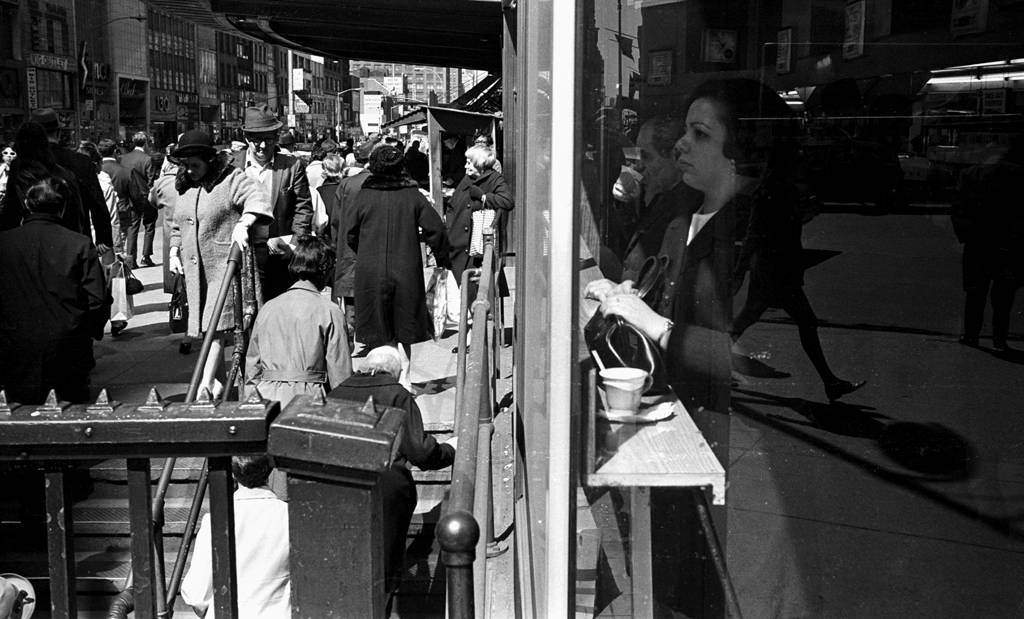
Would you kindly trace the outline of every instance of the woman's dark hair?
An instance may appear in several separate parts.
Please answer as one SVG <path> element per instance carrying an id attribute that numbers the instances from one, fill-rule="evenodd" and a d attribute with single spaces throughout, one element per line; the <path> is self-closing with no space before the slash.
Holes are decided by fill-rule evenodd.
<path id="1" fill-rule="evenodd" d="M 201 186 L 211 187 L 217 184 L 233 170 L 231 162 L 231 154 L 214 151 L 207 153 L 193 153 L 208 165 L 208 169 L 203 178 L 198 181 L 194 181 L 188 176 L 184 158 L 170 158 L 171 162 L 179 165 L 176 175 L 175 187 L 179 194 L 183 194 L 190 188 Z"/>
<path id="2" fill-rule="evenodd" d="M 38 213 L 59 214 L 67 205 L 71 191 L 67 183 L 57 177 L 46 177 L 33 184 L 25 193 L 25 205 L 30 213 Z"/>
<path id="3" fill-rule="evenodd" d="M 57 164 L 50 150 L 47 132 L 43 126 L 37 123 L 29 121 L 22 124 L 18 129 L 15 140 L 14 149 L 18 156 L 14 161 L 32 161 L 37 162 L 49 167 Z"/>
<path id="4" fill-rule="evenodd" d="M 799 149 L 798 136 L 800 127 L 798 120 L 788 106 L 777 93 L 757 80 L 738 78 L 707 81 L 697 87 L 690 95 L 686 109 L 699 99 L 706 98 L 716 103 L 719 109 L 720 119 L 727 128 L 727 136 L 723 147 L 724 155 L 735 162 L 738 174 L 759 177 L 767 170 L 778 171 L 788 169 L 795 165 Z"/>
<path id="5" fill-rule="evenodd" d="M 74 176 L 57 163 L 50 149 L 46 131 L 42 125 L 30 121 L 22 124 L 17 131 L 14 149 L 18 155 L 10 165 L 10 183 L 13 183 L 15 206 L 11 207 L 12 195 L 8 192 L 6 209 L 12 209 L 11 213 L 19 210 L 22 215 L 29 205 L 25 204 L 29 189 L 46 179 L 54 177 L 65 183 L 74 183 Z M 77 184 L 74 184 L 75 190 L 71 197 L 77 201 Z M 67 190 L 71 192 L 70 185 Z"/>
<path id="6" fill-rule="evenodd" d="M 81 141 L 77 150 L 78 153 L 88 156 L 96 167 L 98 173 L 102 167 L 102 157 L 96 144 L 90 141 L 83 140 Z"/>
<path id="7" fill-rule="evenodd" d="M 267 454 L 232 456 L 232 474 L 238 484 L 247 488 L 255 488 L 266 485 L 273 467 Z"/>
<path id="8" fill-rule="evenodd" d="M 334 270 L 335 258 L 335 251 L 320 238 L 307 235 L 298 238 L 295 243 L 294 251 L 288 266 L 289 273 L 298 279 L 308 281 L 319 289 L 323 288 Z"/>

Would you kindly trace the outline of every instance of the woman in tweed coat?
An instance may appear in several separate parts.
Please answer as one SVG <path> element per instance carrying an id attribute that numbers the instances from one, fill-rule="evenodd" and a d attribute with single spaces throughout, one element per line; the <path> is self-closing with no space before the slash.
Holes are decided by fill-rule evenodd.
<path id="1" fill-rule="evenodd" d="M 190 300 L 188 335 L 196 339 L 216 321 L 215 330 L 224 331 L 235 327 L 232 303 L 226 303 L 219 317 L 211 316 L 233 242 L 244 249 L 248 243 L 249 228 L 258 220 L 273 220 L 272 209 L 263 187 L 240 170 L 230 165 L 230 156 L 218 154 L 213 147 L 211 136 L 195 129 L 184 134 L 172 156 L 181 163 L 176 183 L 178 194 L 171 229 L 169 262 L 171 271 L 185 274 L 187 296 Z M 216 337 L 204 369 L 201 387 L 206 387 L 215 398 L 219 396 L 225 379 L 222 340 Z"/>

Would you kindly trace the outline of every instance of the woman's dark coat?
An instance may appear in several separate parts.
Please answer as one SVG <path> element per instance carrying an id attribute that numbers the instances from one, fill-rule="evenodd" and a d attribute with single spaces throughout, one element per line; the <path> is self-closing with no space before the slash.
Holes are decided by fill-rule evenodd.
<path id="1" fill-rule="evenodd" d="M 406 177 L 370 175 L 353 200 L 351 214 L 345 218 L 346 236 L 349 245 L 357 254 L 354 289 L 357 339 L 371 348 L 394 343 L 411 344 L 429 339 L 433 336 L 432 320 L 427 308 L 420 245 L 420 228 L 423 239 L 438 257 L 448 256 L 448 242 L 442 220 L 419 190 L 416 182 Z"/>
<path id="2" fill-rule="evenodd" d="M 722 458 L 721 447 L 728 445 L 728 424 L 725 418 L 729 407 L 731 365 L 729 328 L 732 320 L 731 276 L 734 250 L 735 226 L 735 205 L 730 203 L 720 209 L 704 226 L 687 247 L 686 242 L 691 222 L 691 214 L 680 215 L 668 225 L 661 250 L 670 257 L 661 298 L 655 305 L 659 314 L 671 318 L 675 324 L 668 342 L 665 358 L 670 385 L 691 414 L 717 454 Z M 699 414 L 701 408 L 716 412 L 710 415 Z"/>
<path id="3" fill-rule="evenodd" d="M 471 259 L 469 249 L 472 232 L 472 211 L 482 208 L 510 211 L 514 205 L 511 193 L 502 175 L 490 169 L 475 178 L 466 175 L 460 181 L 449 201 L 446 219 L 450 248 L 451 268 L 457 281 L 461 281 L 462 272 L 471 266 Z M 480 188 L 486 198 L 484 203 L 471 197 L 469 191 L 471 184 Z M 504 216 L 499 212 L 498 221 Z"/>

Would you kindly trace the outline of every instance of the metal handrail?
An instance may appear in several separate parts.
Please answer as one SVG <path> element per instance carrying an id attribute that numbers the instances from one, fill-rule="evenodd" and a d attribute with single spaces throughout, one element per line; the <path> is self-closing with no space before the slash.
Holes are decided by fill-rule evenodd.
<path id="1" fill-rule="evenodd" d="M 447 571 L 448 615 L 451 619 L 460 619 L 483 615 L 486 562 L 475 560 L 486 556 L 484 549 L 493 534 L 490 477 L 490 437 L 493 430 L 493 390 L 491 384 L 495 375 L 490 345 L 493 335 L 488 330 L 488 316 L 493 306 L 495 287 L 494 231 L 484 234 L 484 252 L 478 291 L 469 312 L 473 319 L 471 348 L 467 352 L 464 339 L 466 310 L 465 305 L 460 323 L 460 364 L 464 364 L 465 376 L 461 391 L 457 389 L 455 426 L 458 446 L 452 470 L 452 481 L 447 508 L 437 525 L 436 532 L 442 551 L 442 559 Z M 465 292 L 469 274 L 463 274 L 463 288 Z"/>
<path id="2" fill-rule="evenodd" d="M 166 458 L 152 501 L 152 517 L 154 532 L 155 553 L 159 560 L 156 570 L 155 585 L 156 615 L 161 618 L 170 617 L 180 587 L 184 566 L 198 520 L 198 515 L 207 487 L 208 472 L 207 463 L 204 464 L 192 503 L 189 516 L 169 582 L 165 581 L 163 570 L 163 534 L 165 498 L 178 458 Z M 240 285 L 236 287 L 240 273 L 240 265 L 244 264 L 252 270 L 253 262 L 251 250 L 245 255 L 237 244 L 232 244 L 226 268 L 197 360 L 194 367 L 184 402 L 193 403 L 199 394 L 199 384 L 217 332 L 213 327 L 223 311 L 228 295 L 233 293 L 236 319 L 241 315 L 240 330 L 243 334 L 251 328 L 254 310 L 244 303 Z M 126 616 L 135 607 L 131 589 L 127 588 L 119 594 L 112 605 L 108 616 L 112 619 Z M 225 398 L 239 371 L 237 346 L 246 342 L 245 338 L 236 335 L 236 349 L 233 355 L 233 366 L 223 392 Z"/>

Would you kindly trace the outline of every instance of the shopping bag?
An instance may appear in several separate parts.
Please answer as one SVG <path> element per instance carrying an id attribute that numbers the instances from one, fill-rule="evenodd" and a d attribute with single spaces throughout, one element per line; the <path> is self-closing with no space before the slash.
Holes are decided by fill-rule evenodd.
<path id="1" fill-rule="evenodd" d="M 448 270 L 443 268 L 435 268 L 427 287 L 427 303 L 431 313 L 433 329 L 433 338 L 436 343 L 443 335 L 447 313 L 447 301 L 448 297 L 446 291 L 448 278 L 447 274 Z"/>
<path id="2" fill-rule="evenodd" d="M 171 300 L 168 304 L 169 320 L 170 329 L 172 333 L 182 333 L 187 331 L 188 319 L 189 311 L 184 276 L 180 274 L 172 274 L 172 280 L 173 289 Z"/>
<path id="3" fill-rule="evenodd" d="M 469 251 L 469 256 L 482 256 L 484 247 L 483 240 L 483 234 L 491 232 L 496 215 L 495 209 L 481 209 L 472 213 L 471 237 Z"/>
<path id="4" fill-rule="evenodd" d="M 118 258 L 110 265 L 110 275 L 108 279 L 109 292 L 112 300 L 110 320 L 113 322 L 130 320 L 134 314 L 134 308 L 133 301 L 128 290 L 128 280 L 127 275 L 130 271 L 122 259 Z"/>
<path id="5" fill-rule="evenodd" d="M 451 270 L 447 270 L 447 281 L 445 289 L 447 298 L 447 322 L 446 326 L 453 329 L 458 329 L 463 314 L 462 309 L 462 303 L 460 285 Z"/>

